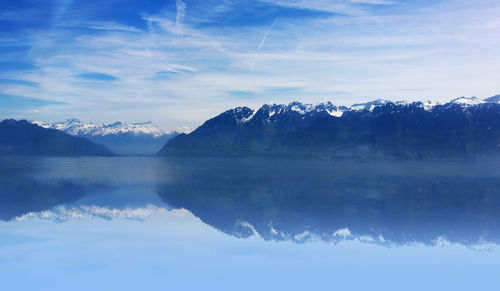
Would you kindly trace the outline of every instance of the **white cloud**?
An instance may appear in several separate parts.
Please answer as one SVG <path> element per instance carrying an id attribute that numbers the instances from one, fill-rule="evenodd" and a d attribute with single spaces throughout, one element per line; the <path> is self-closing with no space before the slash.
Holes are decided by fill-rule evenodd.
<path id="1" fill-rule="evenodd" d="M 85 27 L 98 30 L 112 30 L 117 31 L 136 32 L 140 32 L 140 30 L 134 27 L 117 23 L 115 22 L 90 22 L 84 24 Z"/>
<path id="2" fill-rule="evenodd" d="M 355 5 L 355 4 L 348 0 L 261 0 L 259 1 L 281 6 L 293 8 L 306 9 L 316 11 L 324 11 L 328 12 L 344 14 L 349 15 L 363 15 L 367 13 Z"/>
<path id="3" fill-rule="evenodd" d="M 411 100 L 424 99 L 446 101 L 455 96 L 472 96 L 487 97 L 499 93 L 497 69 L 500 64 L 500 39 L 497 28 L 500 5 L 483 2 L 473 4 L 462 1 L 447 1 L 429 6 L 404 8 L 412 10 L 375 12 L 349 1 L 290 1 L 268 0 L 273 4 L 343 13 L 342 17 L 334 16 L 304 19 L 280 18 L 279 25 L 269 24 L 271 28 L 262 35 L 262 26 L 220 27 L 191 26 L 185 19 L 186 7 L 183 1 L 178 1 L 175 19 L 162 15 L 142 15 L 150 29 L 144 31 L 111 22 L 79 24 L 95 28 L 100 33 L 76 34 L 62 26 L 48 32 L 37 32 L 30 36 L 31 49 L 29 55 L 40 70 L 22 75 L 22 79 L 40 84 L 39 88 L 3 85 L 2 91 L 7 94 L 67 102 L 66 106 L 44 108 L 39 114 L 29 118 L 57 120 L 76 115 L 83 120 L 96 122 L 151 120 L 168 130 L 182 126 L 195 127 L 207 119 L 229 108 L 244 105 L 256 107 L 268 101 L 283 103 L 295 100 L 310 102 L 333 100 L 336 104 L 347 105 L 380 97 Z M 117 80 L 110 82 L 90 82 L 73 77 L 81 72 L 97 72 L 116 76 Z M 253 93 L 247 98 L 231 95 L 235 91 Z M 388 1 L 366 1 L 375 3 L 388 5 Z M 17 76 L 0 74 L 0 78 L 12 78 Z M 224 6 L 219 13 L 232 13 Z"/>

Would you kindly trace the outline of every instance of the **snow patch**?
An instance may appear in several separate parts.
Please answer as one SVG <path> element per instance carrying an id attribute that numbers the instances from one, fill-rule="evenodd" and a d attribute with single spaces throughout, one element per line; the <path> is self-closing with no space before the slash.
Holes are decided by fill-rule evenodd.
<path id="1" fill-rule="evenodd" d="M 422 102 L 423 109 L 426 111 L 432 111 L 435 106 L 440 105 L 442 104 L 440 102 L 430 101 L 424 101 L 426 102 Z"/>
<path id="2" fill-rule="evenodd" d="M 364 110 L 373 111 L 376 107 L 384 105 L 391 102 L 391 101 L 388 100 L 378 99 L 377 100 L 365 103 L 363 103 L 353 104 L 350 108 L 355 111 L 360 111 Z"/>
<path id="3" fill-rule="evenodd" d="M 240 121 L 240 123 L 245 123 L 250 121 L 255 115 L 257 111 L 258 110 L 250 109 L 252 110 L 252 114 L 249 116 L 245 118 L 242 118 Z"/>
<path id="4" fill-rule="evenodd" d="M 297 112 L 302 115 L 306 113 L 306 111 L 298 106 L 299 105 L 295 105 L 291 107 L 291 110 Z"/>

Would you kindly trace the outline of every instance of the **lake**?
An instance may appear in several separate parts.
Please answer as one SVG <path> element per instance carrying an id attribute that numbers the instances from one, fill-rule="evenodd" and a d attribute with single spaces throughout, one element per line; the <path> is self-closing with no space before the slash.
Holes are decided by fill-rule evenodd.
<path id="1" fill-rule="evenodd" d="M 500 160 L 452 161 L 358 160 L 328 160 L 269 158 L 187 158 L 117 157 L 60 158 L 0 157 L 0 281 L 3 290 L 171 290 L 297 290 L 332 289 L 367 290 L 498 290 L 500 286 Z"/>

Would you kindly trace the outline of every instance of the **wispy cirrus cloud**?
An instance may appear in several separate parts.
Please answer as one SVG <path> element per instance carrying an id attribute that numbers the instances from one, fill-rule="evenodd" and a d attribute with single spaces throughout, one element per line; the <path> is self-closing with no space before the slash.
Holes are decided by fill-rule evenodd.
<path id="1" fill-rule="evenodd" d="M 378 5 L 387 5 L 396 4 L 397 2 L 398 1 L 384 0 L 350 0 L 350 2 L 355 3 L 367 4 Z"/>
<path id="2" fill-rule="evenodd" d="M 112 81 L 117 80 L 117 77 L 114 76 L 109 74 L 93 72 L 94 73 L 82 73 L 75 76 L 75 77 L 83 79 L 91 80 L 106 81 Z"/>

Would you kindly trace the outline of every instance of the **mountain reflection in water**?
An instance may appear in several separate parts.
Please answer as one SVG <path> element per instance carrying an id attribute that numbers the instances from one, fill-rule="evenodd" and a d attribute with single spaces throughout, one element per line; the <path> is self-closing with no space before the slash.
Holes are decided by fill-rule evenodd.
<path id="1" fill-rule="evenodd" d="M 38 168 L 31 158 L 22 158 L 12 158 L 0 159 L 0 220 L 8 221 L 14 218 L 30 212 L 34 212 L 46 210 L 61 204 L 74 202 L 83 197 L 90 191 L 95 190 L 101 186 L 75 179 L 63 178 L 39 179 L 40 171 L 45 171 L 46 168 Z"/>
<path id="2" fill-rule="evenodd" d="M 10 221 L 17 217 L 46 210 L 54 213 L 45 216 L 61 221 L 84 215 L 95 216 L 111 219 L 117 217 L 146 219 L 151 212 L 175 208 L 184 208 L 207 224 L 229 235 L 244 238 L 257 234 L 266 240 L 304 242 L 312 240 L 337 241 L 349 239 L 358 239 L 379 244 L 400 245 L 416 243 L 435 244 L 439 238 L 466 245 L 484 242 L 500 243 L 500 164 L 497 160 L 481 161 L 401 161 L 373 160 L 367 161 L 252 158 L 86 158 L 57 158 L 35 159 L 15 157 L 0 160 L 0 220 Z M 56 213 L 63 206 L 65 213 Z"/>
<path id="3" fill-rule="evenodd" d="M 500 177 L 493 170 L 495 163 L 453 162 L 366 161 L 331 161 L 276 159 L 190 159 L 186 160 L 171 160 L 168 164 L 169 183 L 159 186 L 159 194 L 165 202 L 172 206 L 187 209 L 207 223 L 226 233 L 240 237 L 248 237 L 256 232 L 266 240 L 283 240 L 304 241 L 312 237 L 324 240 L 337 240 L 356 237 L 381 243 L 407 244 L 417 242 L 431 244 L 441 237 L 453 242 L 471 244 L 483 241 L 500 242 Z"/>

